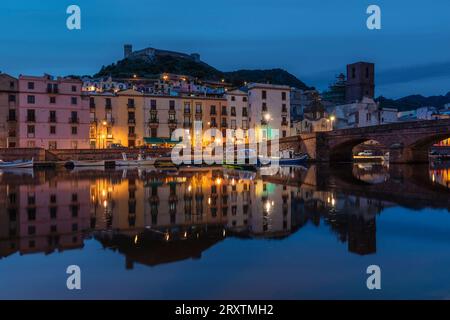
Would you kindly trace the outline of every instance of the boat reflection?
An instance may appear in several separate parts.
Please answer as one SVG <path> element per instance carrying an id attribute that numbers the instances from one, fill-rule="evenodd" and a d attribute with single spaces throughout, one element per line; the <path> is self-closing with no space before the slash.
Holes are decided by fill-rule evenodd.
<path id="1" fill-rule="evenodd" d="M 266 176 L 256 173 L 217 168 L 188 168 L 174 171 L 133 169 L 112 171 L 108 170 L 37 171 L 30 175 L 5 172 L 0 175 L 0 256 L 5 257 L 14 253 L 25 254 L 40 252 L 45 254 L 83 247 L 86 239 L 96 239 L 105 249 L 116 251 L 124 255 L 126 268 L 130 269 L 137 263 L 151 266 L 183 260 L 200 258 L 203 252 L 228 237 L 279 240 L 289 236 L 309 224 L 315 226 L 325 225 L 343 243 L 347 243 L 348 251 L 360 255 L 376 253 L 376 217 L 388 207 L 398 205 L 416 207 L 432 205 L 443 208 L 450 208 L 448 193 L 444 188 L 436 188 L 436 183 L 448 187 L 448 168 L 430 168 L 423 172 L 415 168 L 363 164 L 347 168 L 334 168 L 326 166 L 296 167 L 283 167 L 276 176 Z"/>

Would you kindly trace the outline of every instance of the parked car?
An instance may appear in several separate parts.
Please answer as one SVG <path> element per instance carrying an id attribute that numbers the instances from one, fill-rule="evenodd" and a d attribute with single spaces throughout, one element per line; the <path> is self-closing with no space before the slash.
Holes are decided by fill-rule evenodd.
<path id="1" fill-rule="evenodd" d="M 124 146 L 118 143 L 114 143 L 110 145 L 109 148 L 113 149 L 117 149 L 124 148 Z"/>
<path id="2" fill-rule="evenodd" d="M 358 153 L 358 156 L 373 156 L 373 153 L 369 150 L 365 150 L 363 151 Z"/>

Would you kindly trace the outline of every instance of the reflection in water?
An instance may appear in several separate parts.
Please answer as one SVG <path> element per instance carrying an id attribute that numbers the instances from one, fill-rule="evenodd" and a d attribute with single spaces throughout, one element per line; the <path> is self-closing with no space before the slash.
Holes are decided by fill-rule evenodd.
<path id="1" fill-rule="evenodd" d="M 177 171 L 138 170 L 118 171 L 20 171 L 0 173 L 0 257 L 6 257 L 16 253 L 23 255 L 40 252 L 45 254 L 84 247 L 86 239 L 95 239 L 107 252 L 118 252 L 123 255 L 125 269 L 132 269 L 138 264 L 153 266 L 191 259 L 199 259 L 205 251 L 229 238 L 240 239 L 263 239 L 281 240 L 308 226 L 324 226 L 335 235 L 339 243 L 346 243 L 347 249 L 352 254 L 365 255 L 377 253 L 377 217 L 388 208 L 398 206 L 417 209 L 431 207 L 448 209 L 450 205 L 448 194 L 449 180 L 449 168 L 441 163 L 424 169 L 420 167 L 384 166 L 380 164 L 355 164 L 350 167 L 331 167 L 316 165 L 309 167 L 285 167 L 275 176 L 262 176 L 258 173 L 236 171 L 219 168 L 187 168 Z"/>

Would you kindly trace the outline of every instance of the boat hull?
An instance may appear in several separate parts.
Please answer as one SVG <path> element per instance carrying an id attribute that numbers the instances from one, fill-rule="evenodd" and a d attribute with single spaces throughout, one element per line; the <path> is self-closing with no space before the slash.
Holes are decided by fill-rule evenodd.
<path id="1" fill-rule="evenodd" d="M 0 162 L 0 169 L 4 169 L 23 168 L 32 168 L 34 167 L 34 163 L 32 159 L 31 161 L 23 161 L 5 162 Z"/>
<path id="2" fill-rule="evenodd" d="M 155 160 L 153 159 L 149 159 L 145 160 L 119 160 L 115 161 L 115 165 L 118 167 L 135 167 L 152 166 L 155 164 Z"/>
<path id="3" fill-rule="evenodd" d="M 105 165 L 105 161 L 103 160 L 99 161 L 71 161 L 74 167 L 104 167 Z"/>

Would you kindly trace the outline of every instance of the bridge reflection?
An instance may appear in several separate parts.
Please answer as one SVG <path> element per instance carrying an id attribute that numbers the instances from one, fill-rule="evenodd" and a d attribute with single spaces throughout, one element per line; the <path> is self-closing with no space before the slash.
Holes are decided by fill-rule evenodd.
<path id="1" fill-rule="evenodd" d="M 358 254 L 376 253 L 376 218 L 385 208 L 393 206 L 450 208 L 448 167 L 437 165 L 431 167 L 415 166 L 385 166 L 377 164 L 335 166 L 315 165 L 308 168 L 298 167 L 285 167 L 275 176 L 262 176 L 258 173 L 236 171 L 219 168 L 197 169 L 186 169 L 178 171 L 71 171 L 3 172 L 0 177 L 0 256 L 5 257 L 14 253 L 25 254 L 40 252 L 48 254 L 54 252 L 83 247 L 86 239 L 96 239 L 105 249 L 116 251 L 124 255 L 126 268 L 133 268 L 135 262 L 151 266 L 183 260 L 200 258 L 204 251 L 227 238 L 282 240 L 308 225 L 326 226 L 342 243 L 346 243 L 349 251 Z"/>

